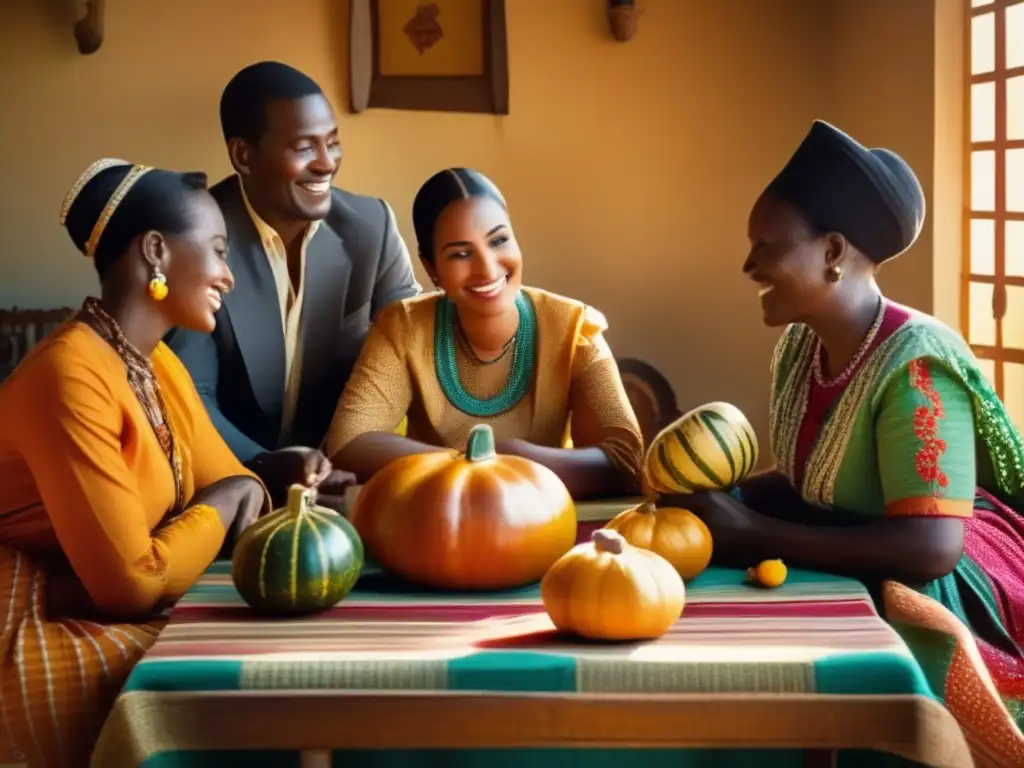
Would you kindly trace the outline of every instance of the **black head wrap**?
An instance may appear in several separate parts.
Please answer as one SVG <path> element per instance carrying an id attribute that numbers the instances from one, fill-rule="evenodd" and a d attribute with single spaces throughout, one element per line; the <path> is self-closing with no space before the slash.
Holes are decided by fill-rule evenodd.
<path id="1" fill-rule="evenodd" d="M 873 261 L 880 264 L 901 254 L 915 242 L 921 231 L 925 218 L 926 204 L 923 190 L 911 167 L 898 154 L 883 148 L 866 148 L 848 135 L 824 121 L 816 120 L 795 153 L 766 190 L 796 207 L 812 226 L 823 232 L 839 232 Z"/>

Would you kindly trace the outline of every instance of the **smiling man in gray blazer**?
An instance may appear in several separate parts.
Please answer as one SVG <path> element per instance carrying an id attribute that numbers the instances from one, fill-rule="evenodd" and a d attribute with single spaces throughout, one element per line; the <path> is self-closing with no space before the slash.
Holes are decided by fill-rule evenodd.
<path id="1" fill-rule="evenodd" d="M 342 158 L 335 112 L 317 84 L 298 70 L 277 62 L 262 62 L 243 69 L 225 87 L 220 106 L 222 128 L 235 174 L 211 188 L 228 224 L 228 261 L 236 283 L 216 314 L 217 324 L 212 336 L 176 329 L 166 340 L 188 368 L 215 425 L 239 459 L 262 477 L 278 504 L 289 485 L 326 471 L 326 460 L 318 450 L 373 318 L 386 304 L 419 293 L 410 258 L 389 205 L 381 199 L 354 194 L 332 187 Z M 320 482 L 321 497 L 334 507 L 353 477 L 336 470 Z"/>

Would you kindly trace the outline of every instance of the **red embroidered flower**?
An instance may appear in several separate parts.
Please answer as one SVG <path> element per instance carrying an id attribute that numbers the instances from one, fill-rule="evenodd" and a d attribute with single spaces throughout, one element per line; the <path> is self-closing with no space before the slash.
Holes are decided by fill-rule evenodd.
<path id="1" fill-rule="evenodd" d="M 926 361 L 922 359 L 914 359 L 909 365 L 908 371 L 911 387 L 919 391 L 929 404 L 915 406 L 913 422 L 915 435 L 921 442 L 915 458 L 916 471 L 924 481 L 939 488 L 947 488 L 949 483 L 948 476 L 940 469 L 940 460 L 947 448 L 946 441 L 938 437 L 939 421 L 945 417 L 945 411 L 939 394 L 935 389 Z"/>

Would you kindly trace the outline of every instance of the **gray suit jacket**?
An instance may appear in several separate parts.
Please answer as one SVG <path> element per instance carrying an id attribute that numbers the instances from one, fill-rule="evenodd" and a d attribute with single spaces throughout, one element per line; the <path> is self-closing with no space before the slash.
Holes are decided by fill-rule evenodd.
<path id="1" fill-rule="evenodd" d="M 303 303 L 299 331 L 302 370 L 298 400 L 292 431 L 292 444 L 320 446 L 373 318 L 386 304 L 420 293 L 408 254 L 385 201 L 333 188 L 331 209 L 307 247 Z M 226 218 L 229 247 L 228 262 L 236 282 L 216 316 L 216 329 L 209 335 L 176 328 L 165 340 L 188 369 L 216 427 L 240 460 L 246 462 L 262 451 L 279 448 L 285 385 L 285 351 L 279 304 L 274 278 L 256 229 L 246 209 L 237 176 L 231 176 L 210 189 Z"/>

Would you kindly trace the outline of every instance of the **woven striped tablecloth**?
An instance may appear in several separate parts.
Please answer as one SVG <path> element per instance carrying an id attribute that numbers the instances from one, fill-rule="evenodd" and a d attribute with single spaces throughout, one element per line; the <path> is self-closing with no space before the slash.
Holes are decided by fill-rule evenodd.
<path id="1" fill-rule="evenodd" d="M 878 615 L 865 588 L 854 580 L 793 570 L 785 586 L 771 591 L 748 586 L 741 571 L 711 568 L 688 586 L 685 612 L 667 635 L 655 641 L 624 644 L 588 643 L 557 635 L 543 609 L 537 585 L 497 594 L 437 593 L 400 584 L 369 567 L 352 593 L 332 610 L 303 619 L 273 620 L 253 616 L 232 585 L 229 562 L 216 562 L 176 608 L 156 644 L 131 674 L 96 749 L 94 766 L 232 765 L 298 765 L 298 750 L 336 748 L 336 765 L 420 765 L 505 765 L 554 761 L 562 768 L 570 756 L 591 767 L 610 754 L 577 742 L 578 750 L 509 750 L 544 745 L 518 742 L 516 723 L 503 723 L 509 736 L 473 736 L 474 729 L 492 733 L 496 717 L 518 718 L 524 735 L 537 709 L 580 702 L 632 701 L 636 712 L 661 700 L 667 713 L 674 702 L 706 697 L 709 713 L 723 702 L 774 704 L 763 717 L 782 716 L 788 701 L 805 703 L 784 718 L 812 718 L 806 723 L 776 722 L 777 740 L 735 738 L 737 744 L 801 747 L 781 734 L 814 731 L 815 699 L 913 700 L 935 709 L 924 675 L 898 635 Z M 644 766 L 725 765 L 719 753 L 713 763 L 698 762 L 707 752 L 691 752 L 687 763 L 679 750 L 635 751 Z M 799 752 L 773 751 L 769 765 L 800 765 Z M 439 754 L 413 747 L 465 747 L 433 763 Z M 385 724 L 369 717 L 376 706 L 380 719 L 397 718 L 390 743 Z M 586 725 L 567 720 L 551 728 L 567 732 Z M 424 719 L 419 737 L 415 724 L 396 725 L 408 717 Z M 491 709 L 496 705 L 520 707 L 504 715 Z M 886 765 L 876 753 L 865 765 Z M 753 753 L 741 753 L 737 765 L 747 764 Z M 467 721 L 455 727 L 450 718 L 465 716 Z M 356 728 L 353 713 L 369 721 Z M 614 753 L 619 767 L 627 753 Z M 647 746 L 638 734 L 636 747 Z"/>

